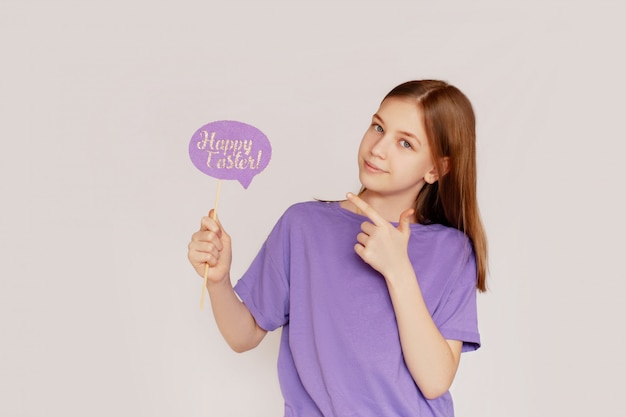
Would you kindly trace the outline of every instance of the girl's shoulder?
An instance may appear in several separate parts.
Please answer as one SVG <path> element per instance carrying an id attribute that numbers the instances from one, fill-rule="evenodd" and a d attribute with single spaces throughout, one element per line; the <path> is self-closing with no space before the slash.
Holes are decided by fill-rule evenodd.
<path id="1" fill-rule="evenodd" d="M 437 223 L 427 224 L 413 223 L 415 224 L 411 224 L 412 231 L 422 233 L 428 233 L 452 240 L 460 240 L 462 241 L 468 239 L 467 235 L 462 231 L 453 227 Z"/>
<path id="2" fill-rule="evenodd" d="M 282 224 L 292 230 L 299 230 L 305 233 L 317 233 L 321 232 L 332 233 L 351 233 L 355 230 L 359 229 L 361 224 L 367 218 L 342 208 L 339 201 L 330 201 L 312 200 L 293 204 L 286 209 L 280 220 Z"/>
<path id="3" fill-rule="evenodd" d="M 409 251 L 420 256 L 419 258 L 426 256 L 440 267 L 445 266 L 455 269 L 470 265 L 470 269 L 474 270 L 475 256 L 473 245 L 470 238 L 462 231 L 455 228 L 439 224 L 432 224 L 430 225 L 420 225 L 419 232 L 413 230 L 411 239 L 409 243 L 410 247 Z M 475 281 L 475 275 L 467 279 Z"/>
<path id="4" fill-rule="evenodd" d="M 282 216 L 284 221 L 300 221 L 313 218 L 319 220 L 320 217 L 326 217 L 331 214 L 336 213 L 336 211 L 339 206 L 338 202 L 331 202 L 315 200 L 298 202 L 291 205 L 286 209 Z"/>
<path id="5" fill-rule="evenodd" d="M 415 223 L 411 225 L 411 238 L 409 242 L 409 251 L 420 254 L 420 257 L 426 254 L 434 259 L 438 260 L 440 264 L 453 264 L 457 259 L 470 260 L 474 258 L 474 253 L 473 246 L 470 239 L 464 232 L 453 227 L 440 224 L 421 224 Z"/>
<path id="6" fill-rule="evenodd" d="M 293 239 L 299 240 L 312 238 L 314 236 L 334 234 L 344 228 L 346 223 L 336 211 L 336 207 L 338 203 L 318 201 L 305 201 L 295 203 L 287 207 L 276 223 L 271 234 L 275 238 L 292 240 Z"/>

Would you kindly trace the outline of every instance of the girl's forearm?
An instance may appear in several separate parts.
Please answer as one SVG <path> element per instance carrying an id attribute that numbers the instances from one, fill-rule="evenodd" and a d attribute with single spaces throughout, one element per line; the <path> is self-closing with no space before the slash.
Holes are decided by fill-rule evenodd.
<path id="1" fill-rule="evenodd" d="M 266 334 L 265 330 L 259 327 L 254 318 L 246 306 L 239 299 L 235 293 L 229 278 L 217 283 L 208 283 L 207 287 L 215 320 L 222 335 L 230 347 L 237 352 L 243 352 L 252 349 L 258 345 Z"/>
<path id="2" fill-rule="evenodd" d="M 462 343 L 455 341 L 448 342 L 441 334 L 433 321 L 422 296 L 413 268 L 410 263 L 385 276 L 398 325 L 402 350 L 406 364 L 413 378 L 425 397 L 431 399 L 435 398 L 445 393 L 451 386 L 458 366 Z"/>

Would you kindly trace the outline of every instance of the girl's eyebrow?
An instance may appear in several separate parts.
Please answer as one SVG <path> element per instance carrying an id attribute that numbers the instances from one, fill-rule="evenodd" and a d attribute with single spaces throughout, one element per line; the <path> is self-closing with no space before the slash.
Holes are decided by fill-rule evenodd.
<path id="1" fill-rule="evenodd" d="M 400 131 L 397 133 L 399 133 L 404 136 L 407 136 L 415 140 L 421 145 L 421 141 L 415 134 L 405 131 Z M 376 113 L 376 114 L 373 115 L 373 119 L 377 119 L 379 121 L 384 125 L 384 121 L 381 116 Z"/>

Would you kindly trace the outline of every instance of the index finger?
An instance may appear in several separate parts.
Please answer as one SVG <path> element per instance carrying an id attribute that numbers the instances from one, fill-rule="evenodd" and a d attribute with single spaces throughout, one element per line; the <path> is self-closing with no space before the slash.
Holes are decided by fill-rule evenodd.
<path id="1" fill-rule="evenodd" d="M 388 223 L 380 214 L 367 203 L 358 196 L 354 194 L 349 192 L 346 196 L 349 201 L 350 201 L 377 226 L 383 225 Z"/>

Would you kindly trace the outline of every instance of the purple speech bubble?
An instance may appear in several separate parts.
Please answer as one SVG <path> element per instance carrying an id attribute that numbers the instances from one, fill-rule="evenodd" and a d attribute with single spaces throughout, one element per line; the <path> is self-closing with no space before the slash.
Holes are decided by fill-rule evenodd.
<path id="1" fill-rule="evenodd" d="M 209 123 L 198 129 L 191 138 L 189 145 L 189 154 L 192 162 L 199 170 L 208 175 L 219 179 L 238 180 L 246 190 L 250 184 L 254 176 L 261 172 L 269 163 L 271 156 L 271 146 L 267 137 L 258 129 L 253 126 L 237 121 L 222 120 Z"/>

